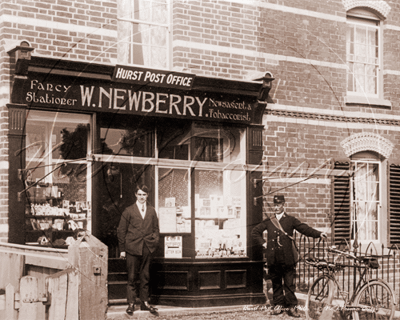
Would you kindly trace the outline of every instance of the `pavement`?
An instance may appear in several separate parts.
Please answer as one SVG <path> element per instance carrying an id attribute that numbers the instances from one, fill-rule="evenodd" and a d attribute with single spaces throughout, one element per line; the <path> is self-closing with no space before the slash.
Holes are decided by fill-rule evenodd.
<path id="1" fill-rule="evenodd" d="M 158 305 L 158 316 L 153 315 L 146 311 L 141 311 L 137 309 L 131 317 L 125 311 L 128 305 L 118 305 L 110 306 L 108 310 L 106 320 L 125 320 L 129 319 L 152 320 L 207 320 L 266 320 L 270 319 L 283 320 L 291 320 L 295 319 L 306 320 L 304 309 L 306 294 L 300 293 L 296 293 L 299 304 L 299 310 L 300 318 L 294 318 L 290 316 L 285 312 L 276 316 L 270 315 L 269 301 L 266 305 L 246 305 L 224 306 L 215 307 L 193 308 L 178 307 Z M 337 313 L 333 315 L 332 319 L 323 319 L 326 320 L 340 320 L 340 315 Z M 400 320 L 400 312 L 397 310 L 393 319 Z"/>
<path id="2" fill-rule="evenodd" d="M 114 305 L 109 307 L 106 320 L 116 320 L 137 319 L 148 320 L 146 319 L 169 320 L 179 319 L 192 320 L 208 319 L 229 320 L 267 319 L 288 320 L 295 319 L 284 312 L 282 314 L 275 316 L 270 315 L 270 309 L 268 301 L 266 305 L 241 305 L 227 306 L 211 307 L 195 308 L 179 307 L 159 305 L 155 306 L 158 310 L 158 317 L 151 314 L 147 311 L 141 311 L 137 308 L 132 316 L 129 316 L 125 311 L 128 305 Z M 301 317 L 296 319 L 305 320 L 306 319 L 304 311 L 300 309 L 304 304 L 306 296 L 305 294 L 296 293 L 299 301 L 299 313 Z"/>

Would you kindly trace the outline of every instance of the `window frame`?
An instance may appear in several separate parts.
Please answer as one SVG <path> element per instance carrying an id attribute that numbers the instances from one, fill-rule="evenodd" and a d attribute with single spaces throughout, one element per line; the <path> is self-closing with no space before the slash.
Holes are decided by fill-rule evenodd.
<path id="1" fill-rule="evenodd" d="M 26 151 L 36 144 L 25 140 L 25 166 L 24 170 L 27 174 L 31 171 L 33 172 L 38 168 L 44 168 L 44 177 L 39 177 L 39 181 L 30 181 L 27 177 L 25 181 L 28 185 L 27 190 L 31 189 L 33 182 L 33 186 L 39 187 L 41 182 L 45 188 L 48 186 L 52 187 L 61 184 L 65 184 L 65 182 L 55 181 L 54 176 L 57 172 L 58 168 L 62 168 L 63 164 L 84 165 L 86 171 L 84 184 L 86 188 L 85 193 L 86 202 L 88 206 L 86 218 L 84 219 L 79 218 L 80 221 L 85 220 L 86 222 L 84 229 L 89 232 L 92 232 L 92 223 L 93 213 L 91 208 L 92 204 L 92 172 L 93 168 L 92 163 L 87 156 L 92 153 L 93 147 L 91 138 L 93 133 L 94 123 L 93 116 L 89 114 L 66 112 L 56 112 L 48 110 L 40 110 L 32 109 L 27 113 L 25 127 L 24 128 L 26 139 L 34 132 L 30 132 L 30 127 L 40 125 L 45 128 L 43 136 L 46 138 L 40 148 L 44 148 L 45 153 L 38 157 L 36 155 L 30 156 Z M 60 157 L 55 158 L 54 152 L 59 150 L 63 142 L 56 143 L 54 132 L 64 125 L 75 126 L 75 130 L 79 124 L 87 125 L 86 148 L 86 153 L 85 157 L 76 159 L 77 158 L 64 159 Z M 54 215 L 44 214 L 44 218 L 52 217 Z M 55 196 L 51 195 L 51 197 L 60 198 L 59 194 Z M 83 172 L 79 168 L 77 172 Z M 32 163 L 37 165 L 31 167 Z"/>
<path id="2" fill-rule="evenodd" d="M 159 216 L 159 209 L 161 205 L 159 197 L 158 182 L 160 169 L 187 170 L 189 179 L 188 192 L 191 220 L 190 232 L 183 231 L 177 232 L 161 232 L 163 237 L 178 237 L 182 236 L 183 246 L 182 245 L 183 255 L 181 259 L 200 259 L 205 258 L 210 259 L 210 257 L 196 257 L 194 250 L 188 257 L 187 249 L 189 236 L 194 242 L 190 246 L 195 245 L 196 229 L 195 223 L 196 219 L 194 208 L 196 204 L 193 192 L 195 180 L 194 170 L 211 171 L 220 171 L 224 176 L 234 171 L 242 181 L 240 182 L 244 189 L 244 195 L 241 201 L 241 210 L 242 218 L 247 221 L 248 210 L 247 205 L 247 174 L 250 168 L 246 161 L 246 147 L 248 131 L 242 126 L 225 126 L 225 124 L 215 123 L 198 123 L 194 121 L 190 123 L 190 130 L 185 134 L 190 138 L 188 160 L 164 158 L 159 157 L 158 125 L 155 122 L 149 125 L 153 126 L 154 134 L 151 135 L 153 140 L 152 145 L 154 149 L 151 153 L 151 156 L 143 156 L 112 154 L 104 154 L 94 153 L 93 156 L 97 162 L 110 163 L 141 164 L 145 166 L 151 166 L 153 169 L 155 187 L 154 190 L 154 205 Z M 194 147 L 193 142 L 192 135 L 196 133 L 195 129 L 197 125 L 208 127 L 209 131 L 214 133 L 216 129 L 231 129 L 236 130 L 239 135 L 238 147 L 239 151 L 238 156 L 233 160 L 228 162 L 204 161 L 192 159 Z M 229 256 L 213 257 L 217 259 L 226 258 L 233 258 L 248 259 L 250 253 L 247 247 L 248 231 L 245 225 L 243 237 L 241 241 L 244 246 L 244 253 L 239 256 Z M 108 124 L 101 121 L 97 123 L 98 127 L 97 140 L 101 140 L 100 130 Z M 197 132 L 199 136 L 204 136 L 204 132 Z M 172 121 L 176 125 L 183 124 L 180 122 L 176 123 Z M 163 256 L 166 259 L 172 258 Z M 114 129 L 108 127 L 105 129 Z M 182 138 L 186 139 L 186 135 Z"/>
<path id="3" fill-rule="evenodd" d="M 352 160 L 351 163 L 352 167 L 360 168 L 365 164 L 369 169 L 370 165 L 378 164 L 378 191 L 379 193 L 376 201 L 377 205 L 377 239 L 361 239 L 359 234 L 356 241 L 363 243 L 364 242 L 369 242 L 380 243 L 381 237 L 381 220 L 380 222 L 382 204 L 381 206 L 382 199 L 381 176 L 381 163 L 378 161 L 370 161 L 360 160 Z M 357 203 L 360 199 L 356 200 L 356 193 L 355 188 L 356 186 L 354 173 L 353 171 L 352 178 L 350 181 L 350 186 L 352 195 L 350 198 L 351 201 L 350 204 L 351 219 L 350 217 L 351 225 L 351 237 L 354 242 L 354 233 L 357 232 L 358 234 L 358 230 L 355 230 L 356 223 L 359 223 L 355 218 L 355 214 Z M 371 221 L 370 219 L 365 219 L 365 223 Z M 370 202 L 364 199 L 366 203 Z M 367 193 L 369 190 L 367 186 Z"/>
<path id="4" fill-rule="evenodd" d="M 349 183 L 349 192 L 350 208 L 349 212 L 350 216 L 350 239 L 351 243 L 354 243 L 352 232 L 354 227 L 352 219 L 354 210 L 353 199 L 354 192 L 353 177 L 352 166 L 354 162 L 363 163 L 378 164 L 379 168 L 379 194 L 378 217 L 378 236 L 376 240 L 361 240 L 357 238 L 358 244 L 363 244 L 367 245 L 371 243 L 378 246 L 382 244 L 387 245 L 388 243 L 388 238 L 390 229 L 388 223 L 389 214 L 388 209 L 388 200 L 385 195 L 388 191 L 388 187 L 389 179 L 387 169 L 387 160 L 381 156 L 372 152 L 367 151 L 354 154 L 350 159 L 350 171 L 351 175 Z"/>
<path id="5" fill-rule="evenodd" d="M 159 69 L 164 69 L 168 70 L 172 64 L 172 56 L 171 51 L 172 45 L 172 41 L 171 37 L 172 33 L 172 23 L 171 25 L 172 17 L 172 0 L 165 0 L 167 8 L 167 23 L 163 24 L 163 23 L 149 21 L 140 19 L 132 18 L 126 18 L 120 17 L 120 13 L 123 9 L 118 8 L 117 13 L 117 23 L 126 22 L 130 23 L 131 27 L 135 24 L 141 24 L 150 26 L 163 27 L 165 28 L 166 36 L 166 65 L 162 67 L 156 67 Z M 151 56 L 151 60 L 147 65 L 143 60 L 143 64 L 133 63 L 134 59 L 133 58 L 134 46 L 141 45 L 138 43 L 134 43 L 130 40 L 128 43 L 130 49 L 129 54 L 127 65 L 133 65 L 145 67 L 154 67 L 153 56 Z M 142 1 L 146 1 L 152 4 L 159 0 L 139 0 Z M 124 1 L 122 0 L 118 0 L 118 7 L 123 5 Z M 120 39 L 120 35 L 118 35 L 118 42 L 122 41 Z M 149 48 L 153 48 L 155 46 L 150 45 Z M 119 50 L 120 46 L 118 46 L 117 51 Z"/>
<path id="6" fill-rule="evenodd" d="M 370 14 L 367 18 L 363 15 L 357 14 L 349 14 L 348 12 L 346 24 L 347 29 L 350 25 L 355 26 L 360 26 L 365 28 L 373 28 L 377 30 L 378 38 L 377 43 L 378 41 L 378 61 L 376 65 L 377 69 L 376 82 L 376 93 L 369 93 L 365 91 L 365 84 L 362 92 L 352 91 L 348 91 L 349 83 L 349 71 L 350 73 L 348 54 L 349 56 L 349 41 L 348 36 L 346 31 L 346 53 L 347 75 L 346 88 L 347 96 L 359 97 L 360 96 L 370 98 L 383 98 L 383 78 L 382 69 L 383 61 L 382 57 L 383 53 L 383 40 L 382 23 L 377 17 L 373 18 Z"/>

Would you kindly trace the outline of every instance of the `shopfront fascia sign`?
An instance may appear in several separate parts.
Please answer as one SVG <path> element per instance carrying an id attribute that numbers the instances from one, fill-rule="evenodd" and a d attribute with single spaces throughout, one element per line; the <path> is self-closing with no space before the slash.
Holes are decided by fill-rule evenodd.
<path id="1" fill-rule="evenodd" d="M 123 66 L 117 65 L 114 70 L 112 81 L 117 82 L 140 85 L 145 85 L 162 87 L 182 89 L 183 90 L 187 90 L 191 89 L 194 82 L 195 75 L 176 72 L 170 71 L 158 70 L 135 67 Z"/>
<path id="2" fill-rule="evenodd" d="M 246 124 L 254 122 L 256 103 L 251 97 L 230 95 L 224 95 L 205 92 L 184 91 L 153 87 L 128 85 L 121 83 L 111 83 L 96 81 L 90 81 L 86 82 L 81 79 L 74 81 L 66 76 L 64 82 L 61 77 L 45 77 L 41 74 L 30 73 L 22 91 L 23 103 L 31 107 L 55 109 L 59 111 L 77 110 L 87 112 L 105 112 L 149 116 L 177 118 L 196 120 L 221 121 Z"/>

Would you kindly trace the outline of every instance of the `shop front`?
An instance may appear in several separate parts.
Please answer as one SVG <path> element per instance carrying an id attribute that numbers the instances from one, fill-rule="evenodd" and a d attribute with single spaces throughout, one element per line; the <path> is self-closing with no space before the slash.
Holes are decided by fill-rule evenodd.
<path id="1" fill-rule="evenodd" d="M 152 266 L 152 303 L 195 307 L 200 306 L 259 303 L 265 303 L 262 279 L 263 266 L 261 249 L 252 247 L 251 230 L 262 218 L 262 185 L 261 181 L 262 131 L 261 119 L 266 104 L 256 100 L 261 83 L 211 78 L 184 73 L 123 66 L 113 66 L 52 59 L 33 56 L 29 59 L 17 61 L 9 113 L 9 242 L 64 247 L 83 230 L 89 231 L 109 247 L 109 298 L 111 303 L 123 302 L 126 297 L 124 263 L 119 257 L 116 229 L 123 210 L 135 201 L 134 186 L 139 183 L 148 185 L 150 190 L 149 201 L 156 208 L 160 223 L 161 241 Z"/>

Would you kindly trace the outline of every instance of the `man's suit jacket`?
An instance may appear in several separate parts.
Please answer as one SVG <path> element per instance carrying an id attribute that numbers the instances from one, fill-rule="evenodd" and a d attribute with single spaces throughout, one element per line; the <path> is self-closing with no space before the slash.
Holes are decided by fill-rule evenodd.
<path id="1" fill-rule="evenodd" d="M 121 252 L 126 252 L 132 255 L 142 256 L 143 247 L 144 243 L 152 254 L 157 248 L 159 240 L 159 223 L 155 208 L 147 204 L 146 213 L 143 219 L 138 207 L 137 207 L 136 203 L 126 208 L 122 214 L 120 222 L 117 230 L 117 234 L 119 242 L 119 247 Z"/>
<path id="2" fill-rule="evenodd" d="M 262 232 L 267 231 L 267 246 L 266 253 L 267 265 L 271 266 L 277 263 L 276 251 L 279 250 L 279 254 L 283 254 L 283 259 L 288 266 L 295 264 L 292 248 L 292 240 L 273 224 L 273 223 L 269 217 L 255 227 L 252 231 L 252 236 L 256 244 L 261 245 L 265 243 Z M 280 224 L 283 229 L 288 235 L 293 236 L 293 231 L 296 230 L 306 236 L 316 238 L 320 237 L 321 232 L 312 228 L 294 217 L 288 215 L 285 213 L 279 221 Z M 278 236 L 279 238 L 279 244 L 278 241 Z"/>

